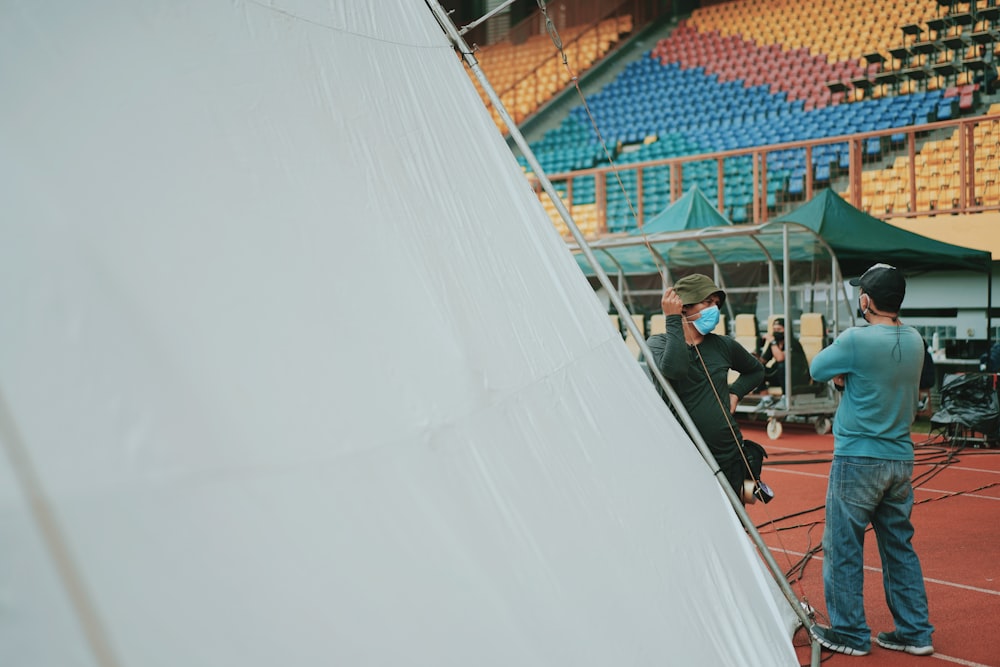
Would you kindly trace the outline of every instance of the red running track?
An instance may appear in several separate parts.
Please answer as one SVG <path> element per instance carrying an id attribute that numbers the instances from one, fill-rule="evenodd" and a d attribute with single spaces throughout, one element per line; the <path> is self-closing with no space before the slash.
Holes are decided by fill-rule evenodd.
<path id="1" fill-rule="evenodd" d="M 873 642 L 872 652 L 863 658 L 822 651 L 823 665 L 877 665 L 886 667 L 952 665 L 1000 667 L 1000 449 L 974 448 L 934 435 L 915 434 L 915 470 L 914 545 L 921 561 L 928 594 L 935 656 L 919 657 L 883 649 Z M 817 435 L 811 426 L 786 425 L 780 439 L 769 440 L 761 422 L 741 424 L 745 436 L 763 444 L 770 453 L 762 477 L 777 494 L 771 503 L 750 505 L 746 508 L 780 567 L 788 572 L 793 591 L 815 608 L 817 622 L 827 623 L 822 581 L 821 542 L 824 524 L 824 500 L 833 447 L 833 434 Z M 869 532 L 865 547 L 865 613 L 874 634 L 894 629 L 882 590 L 881 566 L 873 534 Z M 801 665 L 809 665 L 810 649 L 804 629 L 799 629 L 793 639 Z"/>

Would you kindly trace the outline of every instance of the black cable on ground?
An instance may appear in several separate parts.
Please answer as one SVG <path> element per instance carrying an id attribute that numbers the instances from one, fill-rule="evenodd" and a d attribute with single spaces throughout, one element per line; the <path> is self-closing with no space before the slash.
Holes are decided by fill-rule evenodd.
<path id="1" fill-rule="evenodd" d="M 915 464 L 930 466 L 927 470 L 913 477 L 912 484 L 917 487 L 932 479 L 949 466 L 960 461 L 959 454 L 966 456 L 971 454 L 980 455 L 998 454 L 1000 451 L 969 451 L 965 443 L 950 443 L 950 446 L 945 446 L 948 441 L 940 441 L 930 438 L 923 444 L 914 445 L 918 449 L 923 450 L 923 455 L 915 458 Z M 775 532 L 807 528 L 808 545 L 812 543 L 812 530 L 818 525 L 825 523 L 825 518 L 809 523 L 802 523 L 791 526 L 777 527 L 775 523 L 825 509 L 825 504 L 773 519 L 757 527 L 759 529 L 769 524 L 773 527 Z M 822 544 L 806 549 L 805 554 L 784 573 L 789 583 L 797 583 L 805 577 L 806 568 L 816 554 L 822 552 Z M 1000 481 L 983 485 L 977 488 L 943 494 L 936 497 L 913 502 L 915 505 L 928 503 L 973 493 L 995 487 L 1000 487 Z M 785 463 L 798 464 L 798 460 L 771 464 L 780 465 Z M 866 530 L 866 534 L 874 529 L 869 525 Z"/>

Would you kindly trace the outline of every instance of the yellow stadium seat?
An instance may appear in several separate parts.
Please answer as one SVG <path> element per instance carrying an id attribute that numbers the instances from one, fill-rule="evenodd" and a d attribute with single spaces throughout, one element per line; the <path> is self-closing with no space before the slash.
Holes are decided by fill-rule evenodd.
<path id="1" fill-rule="evenodd" d="M 800 318 L 800 331 L 799 340 L 805 353 L 807 360 L 811 363 L 815 354 L 825 346 L 826 336 L 825 319 L 822 313 L 813 313 L 803 313 Z"/>
<path id="2" fill-rule="evenodd" d="M 625 343 L 629 350 L 635 358 L 638 358 L 640 351 L 638 344 L 636 340 L 628 329 L 626 329 Z M 645 335 L 643 331 L 644 327 L 644 316 L 640 314 L 632 314 L 632 320 L 638 328 L 641 334 Z"/>
<path id="3" fill-rule="evenodd" d="M 744 314 L 736 314 L 734 321 L 734 337 L 746 350 L 752 354 L 757 354 L 758 350 L 758 325 L 756 316 L 753 314 Z"/>

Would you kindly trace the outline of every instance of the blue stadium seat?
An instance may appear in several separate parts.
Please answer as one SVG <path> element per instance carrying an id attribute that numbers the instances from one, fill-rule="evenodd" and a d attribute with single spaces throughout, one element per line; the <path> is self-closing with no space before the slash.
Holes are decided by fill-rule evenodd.
<path id="1" fill-rule="evenodd" d="M 882 151 L 881 140 L 876 137 L 865 140 L 865 155 L 868 157 L 877 157 L 881 155 Z"/>
<path id="2" fill-rule="evenodd" d="M 945 99 L 938 103 L 935 109 L 936 111 L 936 120 L 942 121 L 943 120 L 948 120 L 952 118 L 956 115 L 955 110 L 955 106 L 957 106 L 953 100 L 949 99 Z"/>
<path id="3" fill-rule="evenodd" d="M 792 195 L 802 195 L 805 190 L 805 180 L 803 176 L 793 176 L 789 178 L 788 185 L 788 193 Z"/>

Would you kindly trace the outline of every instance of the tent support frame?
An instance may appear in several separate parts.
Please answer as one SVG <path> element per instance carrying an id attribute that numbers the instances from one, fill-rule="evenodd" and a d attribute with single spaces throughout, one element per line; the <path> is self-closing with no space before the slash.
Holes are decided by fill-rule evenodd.
<path id="1" fill-rule="evenodd" d="M 533 153 L 527 141 L 520 131 L 480 66 L 471 49 L 437 0 L 425 0 L 444 31 L 483 88 L 519 148 L 565 223 L 619 312 L 621 319 L 638 344 L 643 355 L 648 359 L 654 358 L 643 337 L 609 278 Z M 676 410 L 684 427 L 715 476 L 743 526 L 753 541 L 762 559 L 791 607 L 807 631 L 814 623 L 791 587 L 736 493 L 725 478 L 703 438 L 673 388 L 662 374 L 656 364 L 652 363 L 648 367 Z M 811 666 L 819 667 L 819 644 L 809 632 L 812 647 Z"/>

